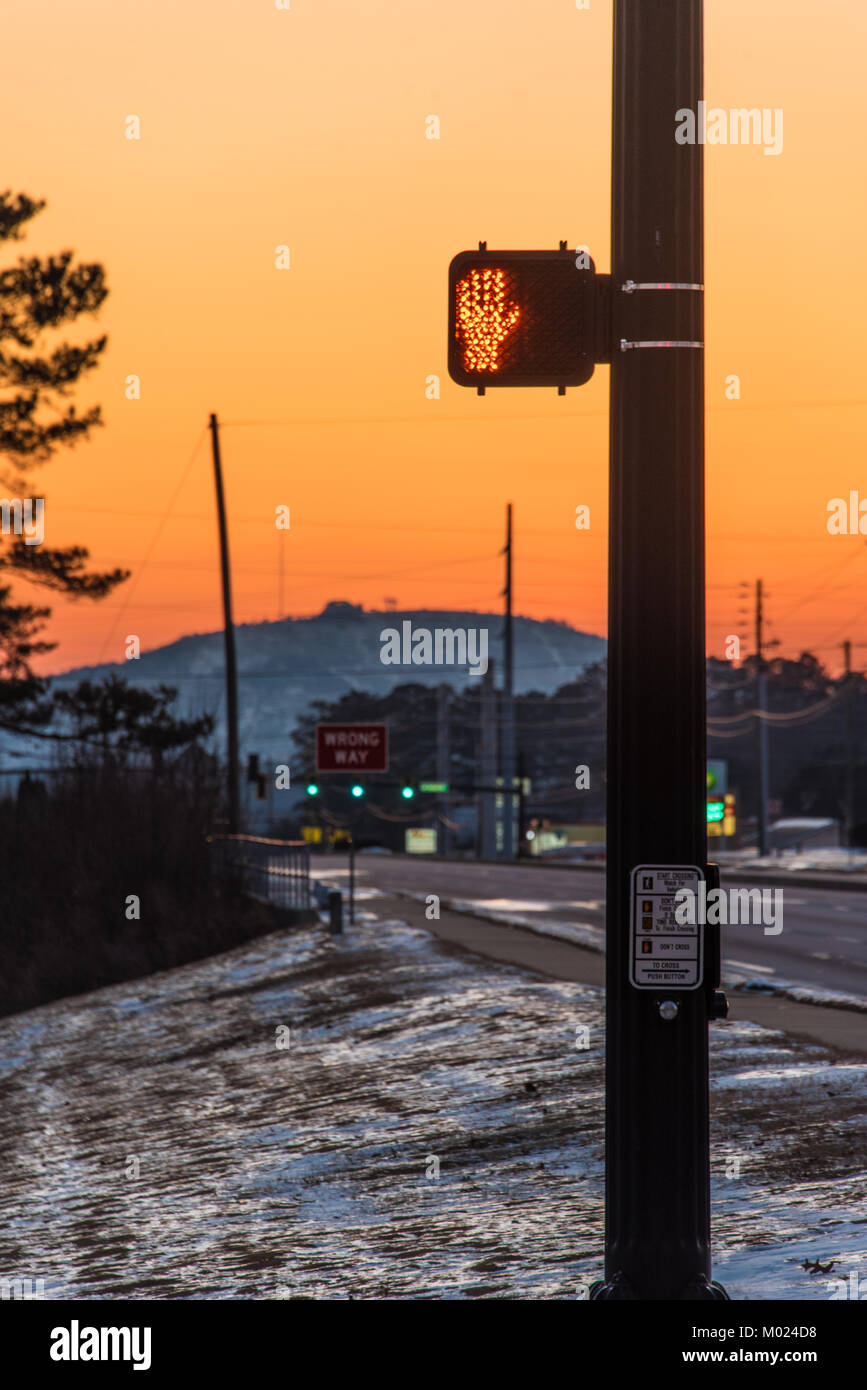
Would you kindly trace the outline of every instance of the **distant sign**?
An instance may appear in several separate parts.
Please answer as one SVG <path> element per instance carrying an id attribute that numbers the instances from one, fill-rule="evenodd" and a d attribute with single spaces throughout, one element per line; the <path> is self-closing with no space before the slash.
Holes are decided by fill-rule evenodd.
<path id="1" fill-rule="evenodd" d="M 722 817 L 714 821 L 708 819 L 707 832 L 709 837 L 734 836 L 737 828 L 736 809 L 736 799 L 734 793 L 726 793 L 722 801 L 723 811 Z M 708 801 L 708 809 L 712 803 Z"/>
<path id="2" fill-rule="evenodd" d="M 388 770 L 388 749 L 387 724 L 316 724 L 316 772 L 384 772 Z"/>
<path id="3" fill-rule="evenodd" d="M 437 849 L 437 833 L 435 828 L 407 828 L 405 834 L 405 847 L 407 853 L 435 853 Z"/>
<path id="4" fill-rule="evenodd" d="M 718 799 L 726 793 L 728 786 L 728 762 L 724 760 L 708 760 L 706 770 L 706 784 L 708 795 Z"/>
<path id="5" fill-rule="evenodd" d="M 567 848 L 568 841 L 566 831 L 561 829 L 542 829 L 529 832 L 533 837 L 531 841 L 531 854 L 538 855 L 554 850 Z"/>
<path id="6" fill-rule="evenodd" d="M 419 791 L 423 793 L 447 793 L 449 790 L 449 782 L 421 782 L 419 785 Z"/>
<path id="7" fill-rule="evenodd" d="M 630 981 L 637 989 L 695 989 L 701 984 L 703 975 L 702 948 L 702 927 L 694 910 L 692 923 L 678 923 L 676 916 L 676 893 L 686 888 L 698 897 L 698 885 L 703 876 L 698 867 L 683 865 L 641 865 L 633 869 L 631 878 L 630 927 Z"/>

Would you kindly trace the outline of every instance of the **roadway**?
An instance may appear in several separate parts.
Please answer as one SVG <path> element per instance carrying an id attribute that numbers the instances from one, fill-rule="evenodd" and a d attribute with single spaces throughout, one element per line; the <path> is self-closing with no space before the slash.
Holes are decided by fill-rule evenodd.
<path id="1" fill-rule="evenodd" d="M 763 978 L 867 998 L 867 894 L 834 888 L 805 888 L 794 881 L 783 893 L 783 931 L 769 936 L 757 925 L 723 927 L 723 976 L 730 982 L 751 978 Z M 356 880 L 359 888 L 373 888 L 385 893 L 402 892 L 439 895 L 441 899 L 458 900 L 486 912 L 510 914 L 542 924 L 546 921 L 583 924 L 597 934 L 604 930 L 604 870 L 524 864 L 506 865 L 361 853 L 356 858 Z M 346 887 L 347 857 L 331 855 L 313 859 L 313 873 Z M 735 872 L 722 874 L 723 888 L 756 887 L 755 882 L 740 882 Z"/>

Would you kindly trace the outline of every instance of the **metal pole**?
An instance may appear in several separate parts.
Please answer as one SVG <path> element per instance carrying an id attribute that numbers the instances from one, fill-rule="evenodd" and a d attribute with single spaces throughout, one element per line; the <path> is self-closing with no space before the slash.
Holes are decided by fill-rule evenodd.
<path id="1" fill-rule="evenodd" d="M 768 821 L 769 758 L 767 721 L 762 717 L 767 708 L 767 679 L 764 655 L 763 626 L 763 583 L 760 578 L 756 582 L 756 613 L 757 693 L 758 791 L 758 831 L 757 840 L 759 856 L 765 857 L 769 851 Z"/>
<path id="2" fill-rule="evenodd" d="M 230 567 L 226 516 L 221 464 L 218 421 L 215 413 L 210 414 L 210 426 L 219 530 L 224 618 L 224 637 L 226 690 L 229 830 L 233 835 L 240 832 L 239 750 L 237 674 L 232 605 Z"/>
<path id="3" fill-rule="evenodd" d="M 349 920 L 350 924 L 354 924 L 355 918 L 355 830 L 353 825 L 350 831 L 349 862 Z"/>
<path id="4" fill-rule="evenodd" d="M 437 689 L 436 726 L 436 779 L 443 783 L 449 783 L 449 709 L 450 687 L 441 684 Z M 442 794 L 437 796 L 438 828 L 438 853 L 444 857 L 448 856 L 450 845 L 448 818 L 450 804 L 448 794 Z"/>
<path id="5" fill-rule="evenodd" d="M 703 147 L 675 140 L 677 113 L 687 108 L 702 118 L 702 0 L 614 0 L 612 237 L 612 314 L 608 680 L 606 978 L 606 1279 L 592 1291 L 593 1298 L 665 1300 L 726 1297 L 710 1281 L 708 1090 L 708 1019 L 723 1003 L 705 990 L 716 983 L 715 950 L 704 927 L 705 969 L 702 989 L 635 986 L 629 908 L 632 871 L 639 866 L 706 866 L 705 663 L 704 598 Z"/>
<path id="6" fill-rule="evenodd" d="M 853 848 L 855 816 L 855 774 L 857 755 L 855 732 L 855 711 L 854 700 L 855 694 L 851 663 L 851 641 L 846 639 L 843 643 L 845 669 L 846 695 L 847 747 L 845 797 L 845 841 L 847 849 Z"/>
<path id="7" fill-rule="evenodd" d="M 504 859 L 510 860 L 515 857 L 515 816 L 514 797 L 512 793 L 515 771 L 513 634 L 512 607 L 513 595 L 512 566 L 513 556 L 512 503 L 507 505 L 505 557 L 505 586 L 504 669 L 502 705 L 502 776 L 504 787 L 508 789 L 504 802 L 502 854 Z"/>

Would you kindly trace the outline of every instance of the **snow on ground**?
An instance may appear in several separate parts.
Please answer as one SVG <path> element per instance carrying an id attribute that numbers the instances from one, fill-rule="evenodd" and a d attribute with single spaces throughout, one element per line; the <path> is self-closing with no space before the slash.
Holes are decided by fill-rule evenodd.
<path id="1" fill-rule="evenodd" d="M 602 1246 L 603 1020 L 601 992 L 589 987 L 544 980 L 440 946 L 425 931 L 367 917 L 338 939 L 318 926 L 273 935 L 211 960 L 0 1021 L 0 1169 L 6 1222 L 0 1236 L 0 1278 L 44 1278 L 47 1298 L 580 1297 L 600 1271 Z M 852 1270 L 867 1278 L 864 1069 L 750 1024 L 721 1023 L 712 1028 L 715 1271 L 735 1298 L 828 1299 Z M 577 1047 L 579 1025 L 590 1027 L 590 1048 Z M 818 1259 L 828 1273 L 805 1269 Z"/>
<path id="2" fill-rule="evenodd" d="M 486 920 L 517 926 L 543 935 L 554 936 L 598 952 L 605 952 L 605 930 L 603 925 L 558 920 L 550 917 L 540 918 L 526 913 L 544 913 L 561 910 L 569 906 L 599 909 L 603 904 L 597 900 L 575 903 L 537 899 L 531 903 L 508 899 L 461 899 L 441 897 L 441 907 L 451 911 L 470 914 Z M 422 902 L 427 901 L 424 894 L 401 890 L 398 896 Z"/>
<path id="3" fill-rule="evenodd" d="M 771 872 L 790 871 L 796 873 L 810 870 L 842 874 L 863 873 L 867 870 L 867 851 L 828 846 L 807 848 L 800 851 L 789 849 L 758 857 L 755 848 L 739 851 L 715 851 L 715 860 L 724 868 L 742 867 L 751 870 L 767 870 Z"/>
<path id="4" fill-rule="evenodd" d="M 565 907 L 599 910 L 603 904 L 597 900 L 571 902 L 538 900 L 531 902 L 508 899 L 461 899 L 441 898 L 441 906 L 452 911 L 466 913 L 491 921 L 519 927 L 543 935 L 558 937 L 579 946 L 601 953 L 605 952 L 605 927 L 598 923 L 565 921 L 550 917 L 541 917 L 537 914 L 561 910 Z M 774 975 L 773 981 L 755 974 L 764 967 L 723 959 L 722 986 L 730 988 L 739 987 L 783 996 L 799 1002 L 867 1012 L 867 999 L 814 985 L 804 986 Z M 399 896 L 423 902 L 426 895 L 402 890 Z M 366 896 L 382 895 L 379 890 L 366 889 Z"/>
<path id="5" fill-rule="evenodd" d="M 752 965 L 745 970 L 725 968 L 725 961 L 723 984 L 783 996 L 798 1002 L 822 1006 L 835 1007 L 860 1012 L 867 1012 L 867 998 L 825 989 L 816 985 L 805 986 L 783 979 L 776 975 L 770 980 L 763 975 L 757 978 L 750 973 L 757 968 Z"/>

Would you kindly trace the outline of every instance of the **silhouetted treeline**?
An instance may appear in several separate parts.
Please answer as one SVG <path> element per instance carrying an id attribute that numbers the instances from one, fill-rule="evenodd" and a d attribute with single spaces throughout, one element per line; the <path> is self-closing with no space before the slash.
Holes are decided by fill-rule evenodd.
<path id="1" fill-rule="evenodd" d="M 867 681 L 859 672 L 847 677 L 831 677 L 816 657 L 806 652 L 798 660 L 775 659 L 767 664 L 767 696 L 770 760 L 770 798 L 780 803 L 780 815 L 843 817 L 845 769 L 850 757 L 849 700 L 855 746 L 856 788 L 855 819 L 867 844 L 867 790 L 859 772 L 867 757 Z M 595 664 L 551 695 L 532 690 L 515 698 L 515 723 L 519 773 L 531 781 L 524 814 L 569 822 L 604 821 L 606 786 L 606 663 Z M 354 689 L 335 702 L 314 702 L 293 735 L 302 777 L 312 772 L 315 722 L 388 722 L 390 730 L 390 780 L 414 783 L 437 779 L 438 695 L 431 687 L 407 682 L 381 697 Z M 737 792 L 740 826 L 756 815 L 758 787 L 757 762 L 757 668 L 752 656 L 737 666 L 713 658 L 708 661 L 708 757 L 729 761 L 729 788 Z M 481 728 L 494 706 L 486 702 L 480 681 L 473 681 L 461 692 L 448 691 L 445 739 L 449 749 L 447 780 L 455 787 L 481 781 Z M 360 837 L 397 843 L 387 824 L 421 823 L 432 801 L 401 802 L 399 788 L 378 790 L 374 799 L 392 821 L 367 810 L 367 796 L 355 810 Z M 347 819 L 346 778 L 321 777 L 318 804 L 335 822 Z M 589 788 L 575 790 L 576 767 L 589 768 Z M 358 776 L 375 790 L 382 778 Z"/>
<path id="2" fill-rule="evenodd" d="M 849 676 L 831 677 L 815 655 L 805 652 L 796 660 L 778 658 L 767 663 L 767 691 L 770 798 L 780 803 L 780 815 L 843 818 L 847 766 L 851 758 L 855 768 L 855 824 L 861 826 L 860 843 L 867 843 L 867 794 L 860 771 L 867 753 L 867 682 L 859 671 Z M 737 668 L 717 659 L 708 662 L 709 757 L 729 760 L 729 785 L 737 791 L 741 815 L 755 816 L 758 793 L 757 733 L 755 717 L 736 719 L 757 708 L 757 670 L 755 657 L 749 657 Z M 850 750 L 849 705 L 850 699 L 854 750 Z"/>
<path id="3" fill-rule="evenodd" d="M 209 878 L 207 841 L 220 793 L 214 759 L 194 749 L 190 756 L 158 773 L 119 757 L 63 769 L 21 782 L 18 796 L 0 801 L 0 875 L 2 879 L 3 925 L 0 934 L 0 1014 L 15 1012 L 46 1001 L 161 970 L 229 948 L 274 926 L 268 910 L 237 903 L 219 893 Z"/>

